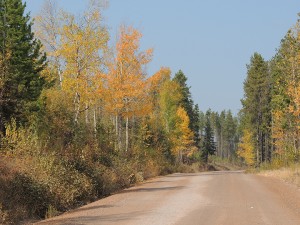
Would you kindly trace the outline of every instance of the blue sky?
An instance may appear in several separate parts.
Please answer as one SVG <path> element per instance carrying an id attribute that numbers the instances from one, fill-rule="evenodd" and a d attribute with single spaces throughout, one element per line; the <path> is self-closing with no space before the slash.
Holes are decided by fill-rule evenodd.
<path id="1" fill-rule="evenodd" d="M 108 8 L 104 12 L 105 22 L 111 32 L 111 41 L 115 42 L 116 32 L 121 24 L 131 25 L 143 32 L 142 49 L 154 47 L 154 58 L 147 68 L 150 76 L 162 66 L 170 67 L 173 73 L 181 69 L 188 78 L 188 83 L 191 87 L 192 95 L 195 103 L 199 104 L 200 109 L 204 111 L 210 108 L 215 111 L 220 111 L 224 109 L 230 109 L 236 114 L 241 107 L 240 100 L 243 96 L 243 82 L 246 76 L 246 66 L 249 62 L 251 55 L 255 52 L 259 52 L 267 60 L 273 56 L 287 30 L 296 23 L 297 15 L 300 10 L 300 0 L 254 0 L 248 1 L 236 0 L 119 0 L 110 0 Z M 79 14 L 83 10 L 87 0 L 64 0 L 59 2 L 60 7 Z M 33 17 L 40 9 L 43 0 L 27 0 L 27 9 Z"/>

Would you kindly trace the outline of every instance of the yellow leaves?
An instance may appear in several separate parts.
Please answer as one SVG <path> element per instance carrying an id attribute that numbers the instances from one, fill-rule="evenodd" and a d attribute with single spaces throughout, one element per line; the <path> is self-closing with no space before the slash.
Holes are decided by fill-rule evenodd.
<path id="1" fill-rule="evenodd" d="M 189 129 L 189 118 L 184 108 L 180 106 L 179 105 L 176 112 L 176 116 L 175 129 L 171 131 L 171 139 L 173 143 L 173 147 L 172 150 L 174 155 L 178 155 L 180 153 L 185 156 L 190 156 L 194 153 L 194 149 L 193 146 L 194 142 L 193 138 L 194 136 L 193 132 Z"/>
<path id="2" fill-rule="evenodd" d="M 182 144 L 186 147 L 189 146 L 194 143 L 193 139 L 194 135 L 192 131 L 190 130 L 189 126 L 190 120 L 184 108 L 180 106 L 177 110 L 177 113 L 176 113 L 178 120 L 177 118 L 176 128 L 180 131 L 181 135 L 180 139 L 181 139 Z"/>
<path id="3" fill-rule="evenodd" d="M 175 109 L 176 110 L 179 102 L 181 101 L 182 97 L 180 90 L 180 87 L 178 83 L 170 80 L 167 80 L 167 81 L 163 83 L 161 87 L 159 92 L 160 96 L 160 106 L 163 112 L 167 113 L 168 114 L 172 111 Z M 176 111 L 175 112 L 174 114 L 176 114 Z"/>
<path id="4" fill-rule="evenodd" d="M 237 154 L 240 157 L 244 158 L 244 159 L 247 164 L 248 165 L 252 166 L 254 163 L 255 155 L 254 150 L 253 135 L 250 130 L 246 129 L 244 129 L 242 138 L 240 144 L 239 142 Z"/>
<path id="5" fill-rule="evenodd" d="M 59 79 L 63 93 L 67 95 L 70 100 L 70 104 L 75 104 L 76 118 L 83 108 L 95 103 L 102 95 L 103 83 L 103 76 L 99 76 L 104 65 L 104 55 L 108 49 L 107 45 L 109 38 L 108 32 L 103 25 L 100 10 L 101 7 L 98 1 L 91 1 L 87 10 L 83 15 L 77 17 L 61 10 L 58 12 L 53 2 L 49 1 L 45 6 L 42 14 L 37 17 L 37 32 L 48 52 L 49 66 L 48 70 L 44 72 L 44 76 L 50 80 L 54 78 L 50 74 L 55 74 Z"/>

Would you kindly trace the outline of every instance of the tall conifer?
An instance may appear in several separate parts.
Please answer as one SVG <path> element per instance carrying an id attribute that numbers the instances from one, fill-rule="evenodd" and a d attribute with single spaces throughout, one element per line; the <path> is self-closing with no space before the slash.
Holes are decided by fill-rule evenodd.
<path id="1" fill-rule="evenodd" d="M 271 143 L 270 139 L 271 133 L 270 131 L 271 121 L 271 80 L 269 72 L 268 64 L 263 58 L 260 54 L 256 53 L 251 57 L 250 63 L 247 67 L 247 77 L 244 83 L 244 89 L 245 95 L 242 101 L 243 109 L 242 109 L 246 126 L 248 126 L 253 135 L 256 144 L 255 149 L 257 150 L 256 155 L 256 159 L 257 165 L 265 161 L 270 160 L 271 154 Z"/>
<path id="2" fill-rule="evenodd" d="M 13 117 L 20 123 L 26 122 L 28 114 L 35 110 L 36 110 L 36 102 L 43 88 L 44 80 L 40 75 L 40 73 L 44 67 L 45 63 L 46 57 L 41 51 L 41 45 L 39 41 L 34 38 L 34 34 L 31 29 L 32 25 L 29 14 L 25 14 L 25 10 L 26 4 L 23 4 L 21 0 L 0 0 L 0 45 L 2 66 L 1 79 L 4 83 L 1 87 L 1 92 L 0 129 L 4 130 L 4 123 L 8 121 Z"/>

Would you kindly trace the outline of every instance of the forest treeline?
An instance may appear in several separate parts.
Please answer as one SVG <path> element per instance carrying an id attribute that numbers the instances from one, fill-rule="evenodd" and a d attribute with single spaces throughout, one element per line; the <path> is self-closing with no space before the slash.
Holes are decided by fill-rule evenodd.
<path id="1" fill-rule="evenodd" d="M 242 101 L 243 108 L 240 112 L 241 130 L 242 134 L 238 152 L 239 155 L 244 158 L 248 165 L 259 166 L 263 164 L 270 163 L 275 167 L 286 166 L 299 162 L 300 156 L 300 60 L 300 23 L 298 20 L 295 25 L 290 29 L 282 40 L 280 46 L 271 60 L 267 61 L 258 53 L 254 53 L 247 68 L 247 77 L 244 83 L 244 97 Z"/>
<path id="2" fill-rule="evenodd" d="M 238 121 L 229 110 L 219 114 L 210 110 L 204 113 L 194 104 L 187 81 L 187 76 L 180 70 L 173 77 L 170 68 L 162 67 L 153 75 L 147 74 L 146 66 L 152 61 L 153 49 L 142 50 L 140 46 L 141 32 L 131 26 L 121 26 L 115 45 L 109 45 L 110 35 L 102 19 L 103 5 L 98 1 L 91 1 L 81 15 L 75 15 L 57 7 L 55 1 L 47 0 L 40 12 L 33 21 L 29 14 L 25 14 L 26 5 L 20 0 L 0 0 L 0 106 L 0 223 L 14 223 L 29 217 L 41 218 L 50 217 L 66 210 L 107 195 L 115 191 L 153 176 L 179 171 L 190 171 L 194 162 L 199 169 L 199 162 L 206 163 L 209 155 L 217 154 L 228 158 L 233 157 L 237 147 L 238 137 L 237 133 Z"/>

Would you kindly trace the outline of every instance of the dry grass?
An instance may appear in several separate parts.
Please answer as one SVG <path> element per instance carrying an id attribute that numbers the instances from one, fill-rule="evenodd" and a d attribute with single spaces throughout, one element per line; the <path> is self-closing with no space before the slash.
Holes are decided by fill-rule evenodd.
<path id="1" fill-rule="evenodd" d="M 300 165 L 293 165 L 291 166 L 273 170 L 264 170 L 259 172 L 258 174 L 265 176 L 277 178 L 282 180 L 286 182 L 294 184 L 300 187 Z"/>

